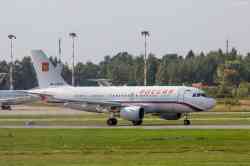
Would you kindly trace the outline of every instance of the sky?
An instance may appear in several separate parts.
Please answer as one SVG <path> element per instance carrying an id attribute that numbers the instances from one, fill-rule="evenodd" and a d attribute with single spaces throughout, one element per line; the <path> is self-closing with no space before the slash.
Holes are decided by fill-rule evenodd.
<path id="1" fill-rule="evenodd" d="M 85 62 L 90 61 L 97 63 L 103 60 L 104 56 L 117 54 L 118 52 L 125 51 L 135 55 L 139 55 L 143 53 L 143 39 L 140 32 L 144 30 L 150 31 L 149 47 L 149 51 L 160 57 L 167 53 L 177 53 L 185 56 L 190 49 L 197 53 L 202 51 L 206 52 L 220 48 L 224 50 L 226 46 L 225 41 L 229 39 L 229 46 L 237 48 L 241 54 L 245 54 L 250 51 L 250 0 L 146 0 L 107 0 L 103 1 L 99 0 L 2 0 L 0 7 L 0 60 L 10 60 L 10 42 L 7 36 L 10 34 L 15 34 L 17 38 L 14 44 L 14 52 L 15 58 L 20 59 L 25 56 L 29 55 L 31 49 L 42 49 L 50 56 L 57 56 L 58 52 L 58 38 L 62 38 L 63 61 L 71 63 L 72 47 L 72 41 L 69 36 L 69 32 L 75 32 L 78 36 L 76 43 L 76 61 Z"/>

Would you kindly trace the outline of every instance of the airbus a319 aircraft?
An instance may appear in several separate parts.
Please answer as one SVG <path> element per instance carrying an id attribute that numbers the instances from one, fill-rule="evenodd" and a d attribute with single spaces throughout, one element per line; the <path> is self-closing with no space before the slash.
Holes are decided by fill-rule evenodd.
<path id="1" fill-rule="evenodd" d="M 78 110 L 101 113 L 109 113 L 109 117 L 106 123 L 111 126 L 117 125 L 117 117 L 120 117 L 126 120 L 131 121 L 133 125 L 141 125 L 145 114 L 151 114 L 158 115 L 160 118 L 168 120 L 179 120 L 184 114 L 184 124 L 189 126 L 190 121 L 187 115 L 192 112 L 201 112 L 210 110 L 215 106 L 216 102 L 213 98 L 207 97 L 203 91 L 196 88 L 184 86 L 119 86 L 97 87 L 74 87 L 67 84 L 61 76 L 61 69 L 60 65 L 54 66 L 52 64 L 42 50 L 33 50 L 31 52 L 33 64 L 36 72 L 40 88 L 40 89 L 28 91 L 34 94 L 38 94 L 47 101 L 63 103 L 65 107 L 67 107 Z"/>

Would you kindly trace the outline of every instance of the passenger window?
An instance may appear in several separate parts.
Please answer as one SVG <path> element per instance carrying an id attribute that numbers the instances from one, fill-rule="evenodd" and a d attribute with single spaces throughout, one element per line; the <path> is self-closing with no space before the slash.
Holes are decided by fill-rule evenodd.
<path id="1" fill-rule="evenodd" d="M 194 93 L 193 96 L 194 97 L 196 97 L 198 95 Z"/>

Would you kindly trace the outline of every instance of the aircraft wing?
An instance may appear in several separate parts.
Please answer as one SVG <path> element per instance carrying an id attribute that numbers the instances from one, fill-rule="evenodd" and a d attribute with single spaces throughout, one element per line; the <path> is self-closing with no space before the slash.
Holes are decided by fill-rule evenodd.
<path id="1" fill-rule="evenodd" d="M 64 107 L 70 108 L 72 109 L 85 111 L 90 112 L 97 112 L 101 113 L 105 112 L 116 111 L 120 110 L 115 108 L 125 107 L 119 102 L 117 102 L 101 101 L 83 100 L 67 100 L 63 99 L 63 100 L 56 98 L 53 100 L 59 101 L 64 104 Z M 112 109 L 113 108 L 115 109 Z"/>
<path id="2" fill-rule="evenodd" d="M 112 107 L 120 107 L 123 105 L 119 102 L 116 102 L 102 101 L 84 100 L 77 100 L 65 99 L 55 98 L 56 100 L 61 101 L 65 103 L 76 103 L 80 104 L 79 103 L 91 105 L 98 105 L 106 107 L 110 106 L 110 107 L 114 106 Z"/>
<path id="3" fill-rule="evenodd" d="M 92 108 L 90 109 L 92 110 L 96 110 L 96 112 L 102 112 L 101 110 L 105 109 L 106 110 L 111 110 L 112 107 L 116 107 L 114 108 L 120 107 L 124 107 L 128 105 L 124 105 L 118 101 L 106 101 L 92 100 L 87 98 L 85 99 L 82 98 L 80 99 L 69 97 L 63 96 L 65 97 L 55 95 L 47 94 L 40 92 L 33 92 L 35 91 L 31 92 L 30 93 L 39 95 L 41 99 L 42 100 L 49 103 L 60 103 L 65 105 L 63 106 L 70 108 L 78 110 L 84 110 L 88 111 L 88 108 Z M 90 111 L 92 112 L 94 111 Z"/>
<path id="4" fill-rule="evenodd" d="M 91 100 L 85 99 L 81 99 L 81 100 L 73 98 L 73 99 L 71 98 L 54 96 L 55 95 L 44 94 L 32 93 L 40 96 L 41 100 L 51 103 L 61 103 L 66 104 L 64 103 L 73 104 L 78 104 L 93 105 L 97 105 L 105 107 L 122 107 L 123 105 L 119 102 L 102 101 Z"/>

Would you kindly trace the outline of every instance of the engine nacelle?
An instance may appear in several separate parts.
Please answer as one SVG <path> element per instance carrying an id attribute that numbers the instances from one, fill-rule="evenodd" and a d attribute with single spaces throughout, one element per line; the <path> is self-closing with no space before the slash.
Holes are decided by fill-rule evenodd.
<path id="1" fill-rule="evenodd" d="M 182 116 L 182 114 L 180 113 L 163 113 L 165 114 L 161 114 L 160 117 L 161 119 L 170 120 L 177 120 L 181 118 Z"/>
<path id="2" fill-rule="evenodd" d="M 134 106 L 130 106 L 132 107 L 125 107 L 120 110 L 120 117 L 126 120 L 131 121 L 138 121 L 143 119 L 144 117 L 144 109 L 140 107 Z"/>

